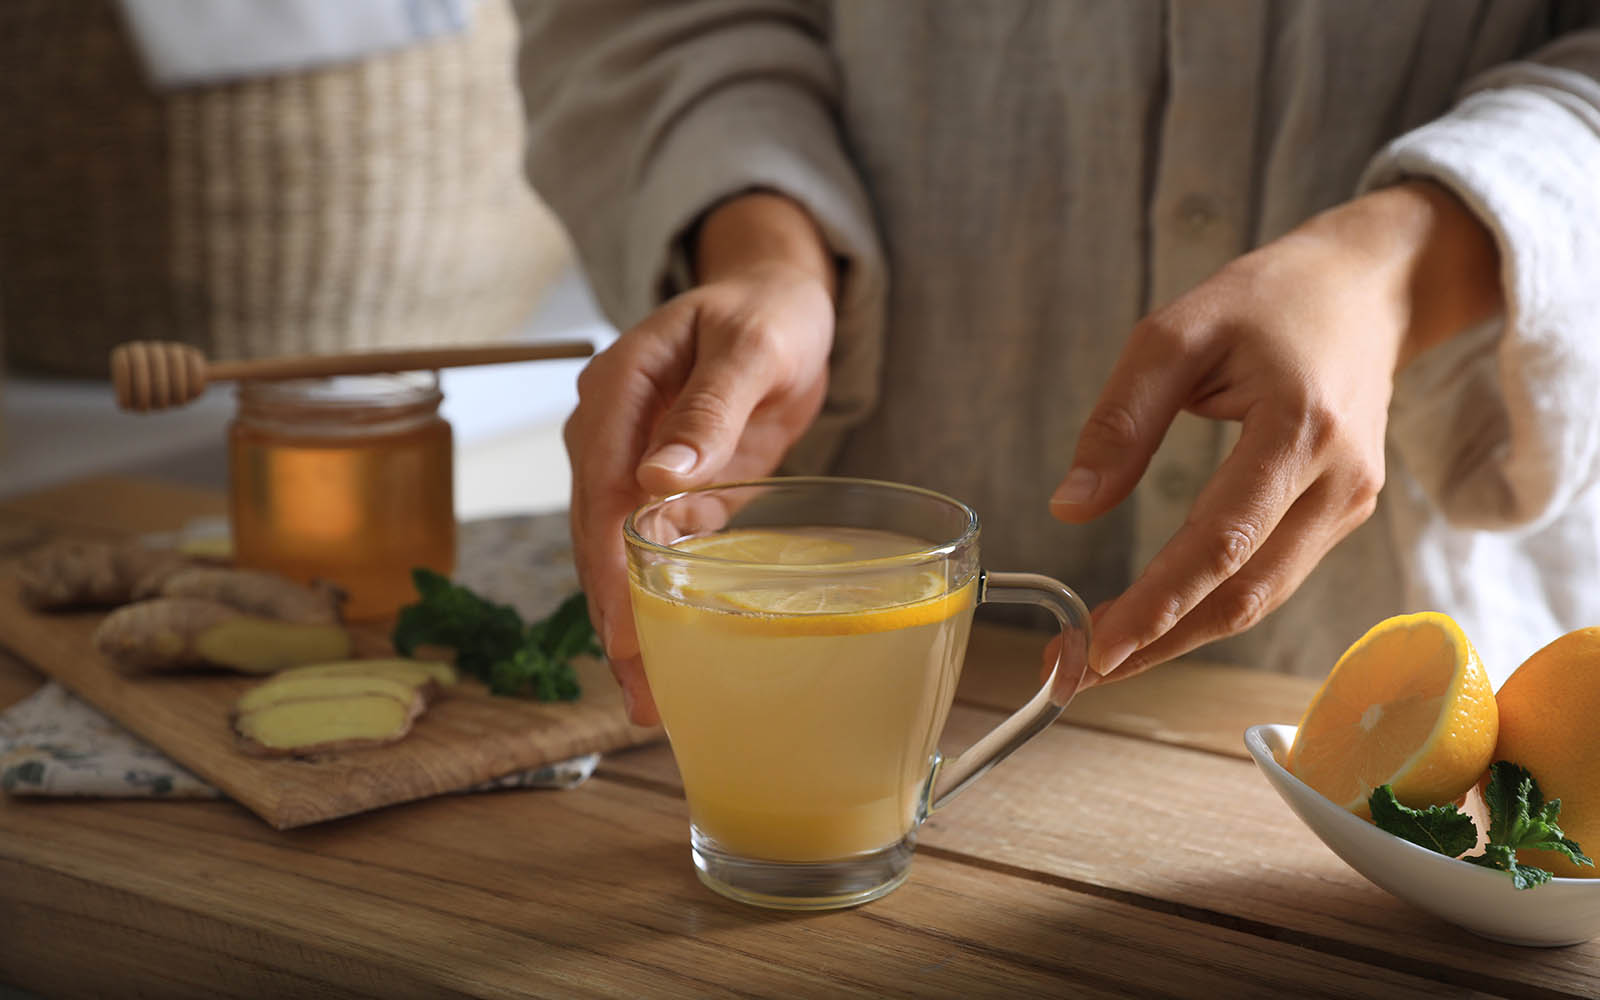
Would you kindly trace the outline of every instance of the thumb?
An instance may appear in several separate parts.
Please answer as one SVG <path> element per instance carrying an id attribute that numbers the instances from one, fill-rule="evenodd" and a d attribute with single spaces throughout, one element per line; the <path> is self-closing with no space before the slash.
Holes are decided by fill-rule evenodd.
<path id="1" fill-rule="evenodd" d="M 1154 336 L 1132 336 L 1079 434 L 1072 466 L 1050 499 L 1051 514 L 1059 520 L 1078 524 L 1100 515 L 1125 498 L 1139 480 L 1179 410 L 1185 403 L 1196 377 L 1175 352 L 1157 348 Z"/>
<path id="2" fill-rule="evenodd" d="M 770 388 L 770 380 L 763 375 L 764 367 L 731 352 L 703 359 L 696 364 L 684 386 L 661 419 L 635 475 L 645 491 L 657 495 L 675 492 L 705 481 L 730 462 L 751 415 Z"/>

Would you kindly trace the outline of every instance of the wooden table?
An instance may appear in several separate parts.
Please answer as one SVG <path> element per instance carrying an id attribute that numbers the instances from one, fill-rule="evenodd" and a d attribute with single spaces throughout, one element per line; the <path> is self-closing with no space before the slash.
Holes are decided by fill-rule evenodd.
<path id="1" fill-rule="evenodd" d="M 854 910 L 795 916 L 744 908 L 701 888 L 689 865 L 686 810 L 668 748 L 657 746 L 615 755 L 579 790 L 449 796 L 292 832 L 275 832 L 231 802 L 0 800 L 0 980 L 49 996 L 850 996 L 1600 996 L 1600 944 L 1540 951 L 1493 944 L 1411 909 L 1359 878 L 1303 828 L 1245 759 L 1240 733 L 1251 722 L 1294 721 L 1314 687 L 1303 680 L 1187 663 L 1081 697 L 1069 716 L 926 824 L 910 881 L 885 899 Z M 218 510 L 217 496 L 107 479 L 0 505 L 0 549 L 57 526 L 114 533 L 171 527 L 186 517 Z M 1013 631 L 984 628 L 976 634 L 948 737 L 957 746 L 993 723 L 1033 682 L 1038 638 Z M 24 696 L 40 682 L 27 667 L 0 655 L 0 706 Z"/>

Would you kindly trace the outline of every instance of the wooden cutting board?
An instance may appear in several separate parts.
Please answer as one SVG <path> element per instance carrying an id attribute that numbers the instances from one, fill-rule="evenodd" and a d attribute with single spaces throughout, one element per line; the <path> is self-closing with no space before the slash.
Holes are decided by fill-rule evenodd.
<path id="1" fill-rule="evenodd" d="M 226 717 L 237 696 L 260 678 L 195 673 L 161 676 L 125 676 L 92 647 L 91 636 L 102 613 L 43 614 L 21 605 L 13 560 L 0 564 L 0 643 L 281 830 L 470 787 L 483 781 L 591 752 L 612 750 L 660 738 L 660 730 L 635 727 L 627 723 L 619 692 L 603 663 L 588 657 L 576 664 L 584 695 L 572 703 L 545 703 L 489 695 L 481 685 L 468 681 L 429 708 L 405 739 L 389 746 L 329 755 L 310 760 L 262 760 L 238 752 Z"/>

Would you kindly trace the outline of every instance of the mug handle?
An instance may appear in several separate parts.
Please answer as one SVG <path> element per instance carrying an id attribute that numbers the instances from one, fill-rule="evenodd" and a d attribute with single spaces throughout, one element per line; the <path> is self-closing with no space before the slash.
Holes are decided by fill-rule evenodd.
<path id="1" fill-rule="evenodd" d="M 1067 586 L 1047 576 L 1029 573 L 981 572 L 979 581 L 977 603 L 1033 604 L 1051 611 L 1060 626 L 1062 640 L 1056 663 L 1041 689 L 1021 708 L 955 758 L 937 761 L 929 788 L 927 814 L 942 807 L 956 795 L 1051 724 L 1058 718 L 1077 690 L 1087 669 L 1091 618 L 1082 600 Z"/>

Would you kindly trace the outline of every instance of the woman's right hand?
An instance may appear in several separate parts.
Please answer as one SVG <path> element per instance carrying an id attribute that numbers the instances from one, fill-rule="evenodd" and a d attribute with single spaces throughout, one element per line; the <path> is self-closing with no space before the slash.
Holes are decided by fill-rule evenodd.
<path id="1" fill-rule="evenodd" d="M 571 520 L 575 560 L 592 618 L 635 724 L 649 725 L 660 721 L 640 663 L 629 598 L 622 525 L 627 515 L 646 500 L 702 484 L 767 476 L 814 420 L 824 399 L 834 329 L 833 264 L 811 220 L 797 204 L 774 194 L 751 194 L 732 200 L 710 214 L 700 228 L 696 257 L 700 285 L 665 303 L 591 361 L 578 379 L 578 404 L 563 430 L 572 472 Z"/>

